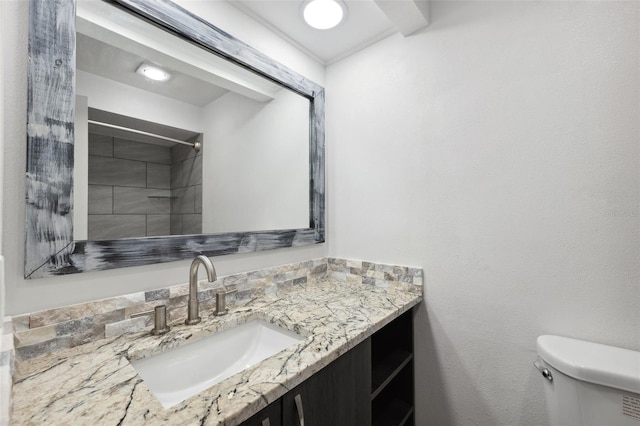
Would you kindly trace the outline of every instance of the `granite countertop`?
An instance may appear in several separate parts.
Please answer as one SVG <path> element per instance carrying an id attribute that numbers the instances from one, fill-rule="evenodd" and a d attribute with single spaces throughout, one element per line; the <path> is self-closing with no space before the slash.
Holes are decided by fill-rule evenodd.
<path id="1" fill-rule="evenodd" d="M 12 423 L 16 425 L 35 424 L 74 424 L 127 425 L 167 423 L 174 424 L 237 425 L 277 399 L 422 300 L 421 288 L 416 286 L 390 285 L 386 288 L 366 284 L 348 283 L 331 280 L 322 280 L 315 283 L 296 285 L 249 301 L 241 306 L 233 307 L 228 315 L 217 317 L 208 312 L 201 312 L 203 322 L 191 326 L 177 325 L 163 336 L 152 336 L 147 333 L 126 334 L 117 338 L 105 339 L 27 361 L 17 363 L 14 378 Z M 253 319 L 262 319 L 306 337 L 303 341 L 251 367 L 168 409 L 164 409 L 131 365 L 128 359 L 137 359 L 191 342 Z"/>

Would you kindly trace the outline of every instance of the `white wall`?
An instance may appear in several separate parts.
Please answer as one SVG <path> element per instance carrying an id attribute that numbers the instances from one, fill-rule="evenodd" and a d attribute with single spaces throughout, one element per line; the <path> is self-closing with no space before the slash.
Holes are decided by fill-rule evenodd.
<path id="1" fill-rule="evenodd" d="M 12 24 L 3 28 L 5 52 L 5 68 L 3 78 L 5 89 L 4 105 L 5 109 L 4 183 L 2 224 L 5 231 L 2 248 L 6 262 L 8 314 L 16 314 L 106 297 L 187 282 L 189 261 L 185 261 L 131 268 L 33 280 L 23 280 L 24 224 L 24 177 L 26 154 L 26 122 L 28 1 L 3 1 L 5 21 Z M 266 29 L 222 2 L 204 2 L 183 1 L 179 2 L 189 8 L 197 6 L 201 12 L 206 13 L 208 19 L 248 43 L 261 48 L 269 54 L 278 50 L 277 60 L 311 78 L 320 84 L 324 84 L 324 68 Z M 326 245 L 318 245 L 256 253 L 220 257 L 212 259 L 220 276 L 226 274 L 325 256 L 327 251 Z"/>
<path id="2" fill-rule="evenodd" d="M 309 100 L 289 90 L 281 89 L 273 100 L 264 103 L 230 92 L 217 99 L 203 109 L 204 136 L 203 163 L 203 192 L 208 195 L 203 198 L 203 232 L 211 233 L 301 228 L 309 227 Z M 224 209 L 217 209 L 221 205 L 229 207 Z"/>
<path id="3" fill-rule="evenodd" d="M 432 2 L 430 27 L 410 37 L 393 36 L 327 69 L 327 103 L 330 231 L 328 235 L 329 255 L 425 267 L 426 299 L 417 316 L 416 345 L 416 404 L 418 425 L 536 425 L 546 423 L 541 377 L 533 367 L 536 337 L 541 334 L 558 334 L 640 350 L 640 154 L 639 150 L 640 118 L 639 4 L 635 2 L 484 2 Z"/>
<path id="4" fill-rule="evenodd" d="M 1 256 L 5 252 L 2 244 L 3 238 L 3 228 L 2 219 L 3 215 L 2 204 L 3 182 L 3 148 L 5 143 L 4 136 L 4 124 L 5 116 L 4 109 L 5 107 L 3 102 L 0 102 L 0 247 L 0 272 L 0 337 L 2 334 L 3 322 L 6 306 L 6 299 L 4 269 L 4 260 Z M 0 99 L 4 99 L 4 74 L 5 60 L 4 55 L 6 38 L 4 34 L 6 26 L 6 22 L 4 18 L 4 2 L 0 2 L 0 91 Z M 2 349 L 1 338 L 0 340 L 0 350 Z M 0 417 L 0 423 L 4 420 Z"/>

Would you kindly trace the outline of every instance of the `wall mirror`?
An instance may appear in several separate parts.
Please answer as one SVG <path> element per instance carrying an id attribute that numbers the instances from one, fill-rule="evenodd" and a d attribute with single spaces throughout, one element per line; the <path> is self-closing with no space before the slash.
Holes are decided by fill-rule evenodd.
<path id="1" fill-rule="evenodd" d="M 324 89 L 168 0 L 149 2 L 134 0 L 102 1 L 30 0 L 28 129 L 27 134 L 25 278 L 34 278 L 180 260 L 202 254 L 213 256 L 319 243 L 324 241 Z M 169 81 L 151 80 L 144 72 L 156 72 Z"/>

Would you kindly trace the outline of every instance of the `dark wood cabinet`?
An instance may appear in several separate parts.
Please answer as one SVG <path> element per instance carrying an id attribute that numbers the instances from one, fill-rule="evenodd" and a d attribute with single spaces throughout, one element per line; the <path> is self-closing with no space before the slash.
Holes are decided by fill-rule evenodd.
<path id="1" fill-rule="evenodd" d="M 269 419 L 269 426 L 299 426 L 303 417 L 305 426 L 401 426 L 414 424 L 413 322 L 412 311 L 408 311 L 363 342 L 338 358 L 282 397 L 243 423 L 242 426 L 266 426 L 265 419 Z"/>
<path id="2" fill-rule="evenodd" d="M 371 402 L 372 426 L 401 426 L 414 424 L 414 383 L 413 352 L 413 324 L 412 311 L 408 311 L 389 324 L 371 337 L 371 366 L 372 370 L 371 391 Z"/>
<path id="3" fill-rule="evenodd" d="M 371 424 L 371 412 L 369 406 L 369 388 L 371 371 L 370 366 L 370 341 L 366 340 L 340 357 L 285 395 L 282 399 L 282 410 L 283 426 L 299 426 L 303 414 L 305 426 L 324 426 L 328 425 L 339 426 L 366 425 Z"/>
<path id="4" fill-rule="evenodd" d="M 243 421 L 242 426 L 282 426 L 281 401 L 279 400 L 269 405 L 260 411 L 244 422 Z"/>

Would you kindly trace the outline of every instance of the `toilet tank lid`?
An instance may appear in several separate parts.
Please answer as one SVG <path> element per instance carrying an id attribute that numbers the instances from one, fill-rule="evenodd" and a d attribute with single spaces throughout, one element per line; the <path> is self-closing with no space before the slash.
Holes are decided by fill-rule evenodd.
<path id="1" fill-rule="evenodd" d="M 569 376 L 580 380 L 640 394 L 640 352 L 621 348 L 564 337 L 549 335 L 542 335 L 537 338 L 537 351 L 540 357 L 556 369 Z"/>

